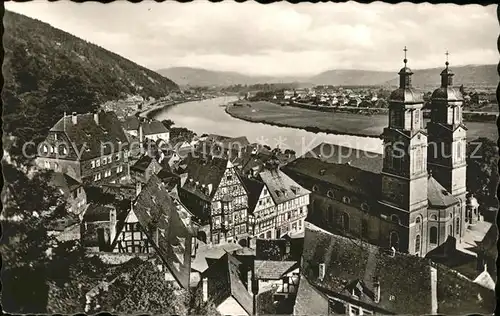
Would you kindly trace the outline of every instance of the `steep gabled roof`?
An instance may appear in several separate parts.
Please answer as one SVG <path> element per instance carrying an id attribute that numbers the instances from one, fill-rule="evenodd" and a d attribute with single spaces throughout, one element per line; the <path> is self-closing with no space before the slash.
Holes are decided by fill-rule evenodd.
<path id="1" fill-rule="evenodd" d="M 248 210 L 251 214 L 254 211 L 258 201 L 263 188 L 265 187 L 264 183 L 255 179 L 251 179 L 246 177 L 242 177 L 243 184 L 247 190 L 248 194 Z"/>
<path id="2" fill-rule="evenodd" d="M 153 163 L 154 158 L 148 155 L 149 154 L 145 154 L 131 166 L 130 169 L 134 171 L 143 172 Z"/>
<path id="3" fill-rule="evenodd" d="M 231 295 L 242 307 L 249 315 L 253 315 L 253 300 L 242 281 L 242 277 L 239 268 L 242 263 L 229 253 L 225 253 L 222 257 L 212 264 L 206 272 L 208 277 L 217 280 L 217 287 L 214 292 L 214 304 L 219 305 L 223 302 Z"/>
<path id="4" fill-rule="evenodd" d="M 280 204 L 285 202 L 310 193 L 311 192 L 305 189 L 283 172 L 278 169 L 273 169 L 269 170 L 265 170 L 259 173 L 259 176 L 266 186 L 271 196 L 276 204 Z"/>
<path id="5" fill-rule="evenodd" d="M 151 121 L 146 121 L 140 123 L 143 129 L 143 132 L 145 136 L 150 135 L 166 133 L 170 132 L 167 129 L 164 124 L 156 120 L 149 120 Z"/>
<path id="6" fill-rule="evenodd" d="M 134 116 L 127 116 L 124 120 L 123 124 L 123 128 L 126 130 L 133 130 L 137 131 L 139 127 L 139 119 L 137 116 L 133 115 Z"/>
<path id="7" fill-rule="evenodd" d="M 193 155 L 189 155 L 181 164 L 186 166 L 179 173 L 187 173 L 187 180 L 182 187 L 185 190 L 205 200 L 210 200 L 214 195 L 221 181 L 228 164 L 228 160 L 222 158 L 207 156 L 209 157 L 196 157 Z M 210 184 L 212 188 L 211 191 L 207 189 Z M 199 185 L 195 185 L 197 181 Z M 202 186 L 205 185 L 205 190 Z"/>
<path id="8" fill-rule="evenodd" d="M 445 208 L 452 205 L 459 203 L 459 200 L 450 193 L 436 180 L 432 176 L 428 176 L 428 202 L 430 207 L 437 208 Z"/>
<path id="9" fill-rule="evenodd" d="M 118 118 L 114 112 L 106 112 L 102 111 L 97 114 L 99 123 L 98 125 L 94 120 L 94 113 L 78 114 L 76 124 L 72 123 L 72 115 L 67 115 L 60 119 L 50 130 L 53 132 L 62 132 L 66 134 L 70 143 L 74 146 L 77 151 L 82 153 L 80 160 L 86 160 L 99 157 L 103 154 L 107 155 L 113 152 L 117 152 L 120 147 L 124 147 L 128 140 Z M 104 146 L 104 144 L 111 144 L 111 146 Z"/>
<path id="10" fill-rule="evenodd" d="M 254 274 L 257 279 L 272 280 L 278 280 L 282 278 L 286 274 L 290 272 L 299 267 L 299 263 L 296 261 L 277 261 L 265 260 L 261 261 L 257 259 L 254 264 Z"/>

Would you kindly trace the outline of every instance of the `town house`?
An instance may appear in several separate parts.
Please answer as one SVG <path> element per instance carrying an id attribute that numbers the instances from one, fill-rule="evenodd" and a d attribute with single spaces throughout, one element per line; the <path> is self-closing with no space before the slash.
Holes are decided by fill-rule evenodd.
<path id="1" fill-rule="evenodd" d="M 248 237 L 247 213 L 248 207 L 248 199 L 247 192 L 233 164 L 227 159 L 209 156 L 197 157 L 190 155 L 180 164 L 177 172 L 180 176 L 179 198 L 205 226 L 204 234 L 208 234 L 208 240 L 215 244 L 226 242 L 231 242 Z"/>
<path id="2" fill-rule="evenodd" d="M 39 155 L 36 160 L 38 167 L 49 169 L 66 174 L 80 182 L 97 185 L 105 183 L 111 183 L 128 178 L 128 145 L 126 136 L 115 113 L 102 111 L 93 113 L 65 115 L 50 129 L 47 138 L 40 145 L 38 151 Z"/>

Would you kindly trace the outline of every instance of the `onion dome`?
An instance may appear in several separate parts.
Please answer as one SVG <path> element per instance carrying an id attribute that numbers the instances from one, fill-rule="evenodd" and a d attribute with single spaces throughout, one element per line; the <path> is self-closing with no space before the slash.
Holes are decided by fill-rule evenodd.
<path id="1" fill-rule="evenodd" d="M 404 66 L 399 72 L 400 81 L 399 88 L 393 91 L 390 96 L 389 99 L 390 102 L 405 103 L 414 104 L 419 103 L 423 103 L 423 98 L 422 94 L 416 91 L 412 88 L 411 81 L 411 77 L 413 73 L 409 67 L 407 67 L 406 50 L 407 52 L 406 46 L 404 50 L 405 53 Z"/>
<path id="2" fill-rule="evenodd" d="M 447 59 L 445 63 L 445 69 L 441 73 L 441 87 L 435 90 L 432 94 L 431 99 L 436 100 L 459 101 L 463 101 L 463 97 L 461 93 L 457 89 L 453 88 L 453 78 L 454 74 L 449 68 L 449 63 Z M 448 56 L 448 52 L 445 54 Z"/>

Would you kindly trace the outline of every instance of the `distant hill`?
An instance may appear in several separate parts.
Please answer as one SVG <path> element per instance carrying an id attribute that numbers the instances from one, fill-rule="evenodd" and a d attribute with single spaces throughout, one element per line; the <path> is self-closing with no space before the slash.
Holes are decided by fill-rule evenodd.
<path id="1" fill-rule="evenodd" d="M 451 65 L 450 68 L 454 74 L 454 84 L 459 85 L 464 85 L 464 87 L 497 87 L 499 80 L 497 65 L 477 65 L 455 66 Z M 413 70 L 414 74 L 412 77 L 412 84 L 417 87 L 426 88 L 436 87 L 440 85 L 440 74 L 444 67 L 440 67 L 438 68 L 434 68 L 418 70 Z M 398 85 L 398 79 L 396 78 L 387 81 L 386 84 L 391 85 Z"/>
<path id="2" fill-rule="evenodd" d="M 399 69 L 387 71 L 353 70 L 343 69 L 329 70 L 310 77 L 290 77 L 256 76 L 247 75 L 236 72 L 227 72 L 208 70 L 198 68 L 180 67 L 163 69 L 157 71 L 159 73 L 172 79 L 181 85 L 202 86 L 227 86 L 236 84 L 249 85 L 253 84 L 287 82 L 300 82 L 302 86 L 319 85 L 356 86 L 368 86 L 372 85 L 389 86 L 395 86 L 399 85 L 397 72 Z M 455 74 L 455 78 L 454 82 L 469 87 L 496 87 L 499 81 L 496 65 L 468 65 L 464 66 L 450 67 Z M 444 67 L 436 67 L 438 68 L 424 69 L 421 70 L 413 69 L 413 86 L 420 88 L 434 87 L 440 84 L 440 73 Z"/>
<path id="3" fill-rule="evenodd" d="M 248 85 L 268 83 L 285 83 L 307 81 L 307 78 L 295 77 L 284 77 L 262 76 L 258 76 L 248 75 L 236 72 L 218 71 L 204 69 L 200 68 L 182 67 L 171 67 L 173 68 L 168 68 L 157 70 L 158 73 L 172 79 L 181 86 L 215 86 L 219 87 L 239 84 L 244 85 Z"/>
<path id="4" fill-rule="evenodd" d="M 106 101 L 120 99 L 130 95 L 151 96 L 157 98 L 179 90 L 178 85 L 171 80 L 120 56 L 40 21 L 5 10 L 3 45 L 5 52 L 3 71 L 5 84 L 2 96 L 4 103 L 4 121 L 8 133 L 21 128 L 22 124 L 29 124 L 38 131 L 42 128 L 48 128 L 65 112 L 83 112 L 98 106 Z M 32 117 L 33 121 L 17 116 L 22 114 Z"/>
<path id="5" fill-rule="evenodd" d="M 309 81 L 315 84 L 322 85 L 336 85 L 334 86 L 343 85 L 349 86 L 358 85 L 378 85 L 383 84 L 396 76 L 394 72 L 386 71 L 379 71 L 357 70 L 329 70 L 309 78 Z"/>

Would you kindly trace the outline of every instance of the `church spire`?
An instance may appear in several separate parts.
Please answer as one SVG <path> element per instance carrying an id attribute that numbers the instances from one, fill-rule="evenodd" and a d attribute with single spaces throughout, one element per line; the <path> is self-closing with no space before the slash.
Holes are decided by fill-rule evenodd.
<path id="1" fill-rule="evenodd" d="M 453 84 L 453 75 L 454 75 L 449 68 L 449 63 L 448 59 L 449 53 L 447 50 L 445 54 L 446 56 L 446 60 L 445 64 L 446 68 L 441 72 L 441 87 L 444 88 L 451 87 Z"/>
<path id="2" fill-rule="evenodd" d="M 407 61 L 408 63 L 407 56 L 407 51 L 406 45 L 403 50 L 404 52 L 404 58 L 403 63 L 404 61 L 404 67 L 400 70 L 399 74 L 400 78 L 400 84 L 399 89 L 404 89 L 411 88 L 411 76 L 413 73 L 410 68 L 407 67 Z"/>

